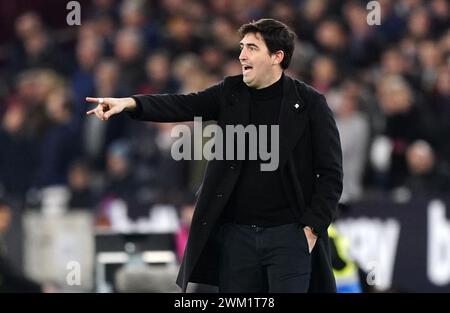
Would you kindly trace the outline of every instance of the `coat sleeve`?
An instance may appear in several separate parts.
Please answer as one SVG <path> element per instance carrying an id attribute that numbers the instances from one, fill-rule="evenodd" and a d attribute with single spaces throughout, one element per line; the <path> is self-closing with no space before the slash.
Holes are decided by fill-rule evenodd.
<path id="1" fill-rule="evenodd" d="M 202 117 L 203 121 L 210 120 L 217 120 L 220 108 L 220 100 L 222 96 L 223 82 L 196 93 L 184 94 L 166 94 L 144 95 L 135 95 L 131 97 L 136 101 L 136 110 L 129 113 L 132 118 L 140 120 L 159 122 L 177 122 L 190 121 L 197 117 Z"/>
<path id="2" fill-rule="evenodd" d="M 342 191 L 343 186 L 342 155 L 339 133 L 332 112 L 328 106 L 325 97 L 319 94 L 319 100 L 314 101 L 311 110 L 310 115 L 313 157 L 313 193 L 310 206 L 306 208 L 306 210 L 300 221 L 304 224 L 313 227 L 316 232 L 320 234 L 326 232 L 335 215 Z"/>

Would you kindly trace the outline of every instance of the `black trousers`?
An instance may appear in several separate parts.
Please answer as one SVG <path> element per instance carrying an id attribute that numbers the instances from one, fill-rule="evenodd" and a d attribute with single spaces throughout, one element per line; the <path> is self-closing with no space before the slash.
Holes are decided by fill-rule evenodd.
<path id="1" fill-rule="evenodd" d="M 221 243 L 219 273 L 219 292 L 240 293 L 303 293 L 308 291 L 311 269 L 311 259 L 306 236 L 301 225 L 296 223 L 264 228 L 253 225 L 241 225 L 232 223 L 222 224 L 221 235 Z"/>

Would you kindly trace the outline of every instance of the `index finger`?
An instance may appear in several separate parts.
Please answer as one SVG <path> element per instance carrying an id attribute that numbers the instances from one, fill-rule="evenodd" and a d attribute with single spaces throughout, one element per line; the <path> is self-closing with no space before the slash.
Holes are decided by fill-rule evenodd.
<path id="1" fill-rule="evenodd" d="M 85 99 L 87 102 L 94 103 L 98 103 L 98 98 L 90 97 L 86 97 Z"/>

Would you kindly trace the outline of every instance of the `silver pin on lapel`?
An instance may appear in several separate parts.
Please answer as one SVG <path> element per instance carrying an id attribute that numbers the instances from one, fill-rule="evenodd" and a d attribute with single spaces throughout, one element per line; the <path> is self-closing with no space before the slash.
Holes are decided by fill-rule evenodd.
<path id="1" fill-rule="evenodd" d="M 300 105 L 297 103 L 294 105 L 295 109 L 299 109 Z"/>

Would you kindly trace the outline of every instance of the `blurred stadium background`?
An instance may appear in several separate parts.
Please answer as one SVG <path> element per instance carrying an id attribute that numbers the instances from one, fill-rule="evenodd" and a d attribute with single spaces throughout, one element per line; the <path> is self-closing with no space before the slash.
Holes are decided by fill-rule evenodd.
<path id="1" fill-rule="evenodd" d="M 0 0 L 0 291 L 119 292 L 177 292 L 174 280 L 186 240 L 196 192 L 202 178 L 205 161 L 174 161 L 170 156 L 172 124 L 136 122 L 123 115 L 104 123 L 84 115 L 90 107 L 84 100 L 87 95 L 120 97 L 140 93 L 184 93 L 201 90 L 221 80 L 224 76 L 240 74 L 238 36 L 236 30 L 241 24 L 264 17 L 279 19 L 294 29 L 299 37 L 288 74 L 310 84 L 325 95 L 336 117 L 341 136 L 344 159 L 344 189 L 338 216 L 330 232 L 333 239 L 333 264 L 341 292 L 450 292 L 450 6 L 447 0 L 380 0 L 381 25 L 368 25 L 366 1 L 338 0 L 245 1 L 241 0 L 81 0 L 81 25 L 67 26 L 67 1 L 34 0 Z M 193 286 L 192 291 L 213 290 L 208 286 Z"/>

